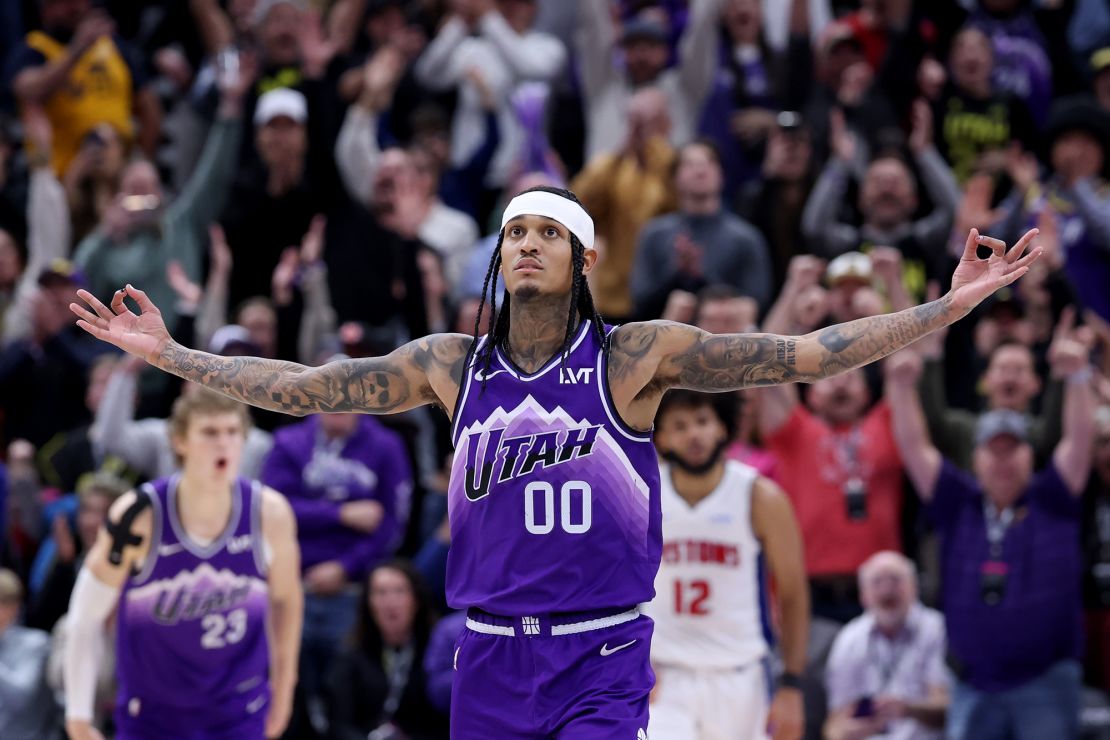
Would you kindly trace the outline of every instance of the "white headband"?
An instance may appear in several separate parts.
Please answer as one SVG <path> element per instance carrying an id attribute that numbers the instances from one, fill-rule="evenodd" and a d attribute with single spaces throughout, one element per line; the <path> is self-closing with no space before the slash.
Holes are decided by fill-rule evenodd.
<path id="1" fill-rule="evenodd" d="M 517 196 L 510 201 L 503 214 L 501 225 L 502 230 L 511 219 L 524 215 L 534 215 L 549 218 L 560 223 L 579 239 L 586 248 L 592 248 L 594 244 L 594 222 L 582 207 L 573 201 L 559 195 L 542 191 L 530 191 Z"/>

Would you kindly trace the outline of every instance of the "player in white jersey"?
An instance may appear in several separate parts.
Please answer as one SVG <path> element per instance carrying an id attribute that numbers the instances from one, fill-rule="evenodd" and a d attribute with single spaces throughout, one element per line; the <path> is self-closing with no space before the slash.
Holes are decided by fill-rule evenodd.
<path id="1" fill-rule="evenodd" d="M 809 604 L 800 534 L 789 501 L 779 487 L 746 465 L 726 459 L 723 454 L 735 428 L 736 399 L 733 394 L 712 395 L 690 391 L 672 391 L 663 397 L 656 419 L 655 443 L 664 463 L 660 474 L 664 545 L 661 566 L 656 579 L 656 597 L 645 609 L 656 623 L 650 657 L 658 679 L 650 710 L 649 736 L 654 740 L 793 740 L 801 737 L 805 721 L 799 675 L 804 669 L 809 621 Z M 764 556 L 776 586 L 776 599 L 781 617 L 780 639 L 784 670 L 772 700 L 768 664 L 769 647 L 765 634 Z"/>

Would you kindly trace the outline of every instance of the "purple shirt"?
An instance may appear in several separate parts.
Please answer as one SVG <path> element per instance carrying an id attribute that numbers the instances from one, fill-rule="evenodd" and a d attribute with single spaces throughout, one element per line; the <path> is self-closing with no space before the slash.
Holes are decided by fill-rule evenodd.
<path id="1" fill-rule="evenodd" d="M 618 417 L 609 394 L 607 357 L 588 322 L 581 322 L 564 367 L 557 355 L 531 375 L 520 370 L 497 348 L 488 371 L 471 360 L 466 371 L 453 424 L 455 451 L 448 491 L 452 544 L 448 556 L 447 597 L 452 608 L 479 607 L 493 613 L 514 616 L 627 607 L 652 600 L 662 545 L 659 474 L 651 433 L 631 430 Z"/>
<path id="2" fill-rule="evenodd" d="M 358 580 L 374 565 L 391 554 L 408 518 L 409 501 L 413 480 L 408 455 L 401 436 L 370 416 L 361 416 L 352 435 L 342 440 L 326 440 L 320 428 L 320 416 L 313 416 L 303 422 L 279 428 L 274 434 L 273 448 L 263 465 L 261 481 L 285 495 L 293 508 L 297 522 L 303 570 L 330 560 L 340 561 L 351 580 Z M 382 504 L 384 514 L 378 529 L 369 534 L 349 528 L 340 523 L 339 512 L 343 504 L 360 500 L 375 500 Z"/>
<path id="3" fill-rule="evenodd" d="M 1081 566 L 1079 531 L 1080 500 L 1072 495 L 1052 464 L 1034 476 L 1017 505 L 1013 522 L 1004 535 L 1000 560 L 1007 568 L 1006 587 L 1001 601 L 992 607 L 983 602 L 981 586 L 982 568 L 990 559 L 982 488 L 972 476 L 945 459 L 928 509 L 942 539 L 943 600 L 950 649 L 959 677 L 979 691 L 994 692 L 1011 689 L 1041 675 L 1056 662 L 1081 656 L 1082 620 L 1080 592 Z"/>
<path id="4" fill-rule="evenodd" d="M 1052 100 L 1052 67 L 1046 50 L 1047 44 L 1032 14 L 1026 11 L 1006 19 L 997 19 L 983 12 L 975 13 L 968 24 L 979 28 L 991 40 L 994 54 L 994 67 L 992 81 L 995 90 L 1010 93 L 1020 99 L 1040 126 L 1044 126 Z"/>
<path id="5" fill-rule="evenodd" d="M 226 529 L 216 540 L 203 547 L 191 540 L 178 519 L 177 476 L 143 485 L 152 502 L 153 522 L 149 553 L 140 571 L 125 581 L 118 608 L 117 655 L 118 688 L 116 713 L 140 719 L 148 715 L 163 720 L 170 715 L 184 737 L 265 711 L 269 698 L 269 655 L 266 625 L 268 590 L 261 520 L 261 486 L 242 478 L 233 483 L 231 515 Z"/>

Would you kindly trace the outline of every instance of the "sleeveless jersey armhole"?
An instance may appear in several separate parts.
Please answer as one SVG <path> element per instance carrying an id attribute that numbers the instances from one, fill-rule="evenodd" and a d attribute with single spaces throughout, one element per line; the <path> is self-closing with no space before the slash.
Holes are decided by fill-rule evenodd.
<path id="1" fill-rule="evenodd" d="M 638 430 L 629 425 L 620 414 L 613 399 L 610 387 L 608 371 L 609 367 L 609 357 L 612 335 L 620 326 L 616 324 L 607 330 L 604 341 L 598 351 L 597 369 L 598 377 L 598 386 L 602 405 L 610 421 L 621 434 L 630 440 L 642 442 L 651 442 L 654 428 L 646 430 Z"/>
<path id="2" fill-rule="evenodd" d="M 479 351 L 488 337 L 484 336 L 473 342 L 467 352 L 463 369 L 463 376 L 460 383 L 459 393 L 457 397 L 451 418 L 451 435 L 453 447 L 457 447 L 459 431 L 458 426 L 459 420 L 474 379 L 473 365 Z"/>

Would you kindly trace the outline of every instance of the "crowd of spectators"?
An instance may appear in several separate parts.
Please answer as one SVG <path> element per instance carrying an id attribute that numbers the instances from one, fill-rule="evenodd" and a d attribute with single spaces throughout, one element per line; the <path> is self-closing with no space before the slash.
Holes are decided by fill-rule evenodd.
<path id="1" fill-rule="evenodd" d="M 0 4 L 0 738 L 42 738 L 60 730 L 60 648 L 73 578 L 110 503 L 130 487 L 176 469 L 165 420 L 174 399 L 191 388 L 83 334 L 67 307 L 80 287 L 105 298 L 128 282 L 148 292 L 179 342 L 221 354 L 274 357 L 306 364 L 381 354 L 430 331 L 472 332 L 503 204 L 537 183 L 570 187 L 594 217 L 601 258 L 590 278 L 598 309 L 610 323 L 665 317 L 716 332 L 804 333 L 859 317 L 910 307 L 941 295 L 972 227 L 1010 242 L 1032 226 L 1045 253 L 1028 274 L 955 325 L 878 364 L 810 385 L 740 391 L 741 425 L 728 453 L 774 478 L 789 494 L 802 529 L 815 618 L 807 690 L 807 738 L 1073 738 L 1093 721 L 1083 705 L 1110 705 L 1110 6 L 1098 0 L 467 0 L 14 0 Z M 394 417 L 322 416 L 300 420 L 255 409 L 241 469 L 288 496 L 298 520 L 307 608 L 296 710 L 289 737 L 446 738 L 453 641 L 463 624 L 444 604 L 448 419 L 426 407 Z M 104 723 L 112 703 L 110 665 L 97 695 Z"/>

